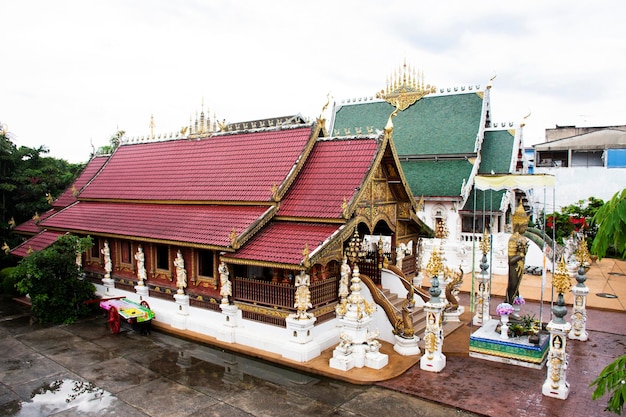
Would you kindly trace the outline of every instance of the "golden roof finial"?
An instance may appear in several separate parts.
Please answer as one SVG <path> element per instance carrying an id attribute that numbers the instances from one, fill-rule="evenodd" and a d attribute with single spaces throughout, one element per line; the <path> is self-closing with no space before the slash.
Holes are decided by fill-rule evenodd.
<path id="1" fill-rule="evenodd" d="M 238 247 L 238 236 L 235 228 L 233 227 L 231 232 L 229 236 L 229 238 L 231 242 L 231 247 L 236 248 Z"/>
<path id="2" fill-rule="evenodd" d="M 309 255 L 310 253 L 308 245 L 308 243 L 305 243 L 304 250 L 303 248 L 302 254 L 304 258 L 303 259 L 303 265 L 307 270 L 310 266 L 310 259 Z"/>
<path id="3" fill-rule="evenodd" d="M 436 90 L 435 86 L 425 85 L 424 84 L 422 71 L 417 71 L 406 63 L 406 58 L 404 63 L 396 70 L 392 73 L 391 78 L 386 78 L 386 89 L 377 94 L 377 97 L 382 98 L 391 104 L 397 107 L 402 111 L 429 93 L 434 93 Z"/>
<path id="4" fill-rule="evenodd" d="M 328 106 L 330 102 L 330 93 L 328 93 L 327 96 L 327 100 L 323 107 L 322 108 L 321 114 L 320 116 L 320 120 L 324 120 L 324 113 L 328 107 Z"/>
<path id="5" fill-rule="evenodd" d="M 36 222 L 38 222 L 40 218 L 39 214 L 38 213 L 37 211 L 33 216 L 32 219 L 33 220 Z"/>
<path id="6" fill-rule="evenodd" d="M 10 248 L 6 242 L 7 241 L 5 241 L 2 246 L 2 250 L 4 250 L 5 254 L 7 254 L 8 255 L 10 251 Z"/>
<path id="7" fill-rule="evenodd" d="M 51 205 L 53 204 L 54 200 L 53 196 L 51 195 L 53 194 L 47 193 L 46 194 L 46 199 L 48 204 Z"/>
<path id="8" fill-rule="evenodd" d="M 391 113 L 389 117 L 386 125 L 384 129 L 386 134 L 391 134 L 391 131 L 392 133 L 394 127 L 393 125 L 392 118 L 396 116 L 399 110 L 397 106 L 394 111 Z"/>
<path id="9" fill-rule="evenodd" d="M 16 222 L 14 218 L 15 217 L 11 217 L 11 218 L 8 223 L 11 229 L 15 227 L 16 226 Z"/>
<path id="10" fill-rule="evenodd" d="M 278 185 L 277 187 L 276 183 L 273 183 L 271 187 L 271 194 L 273 198 L 276 197 L 277 189 L 278 191 Z"/>
<path id="11" fill-rule="evenodd" d="M 71 190 L 74 197 L 77 197 L 79 193 L 75 186 L 76 185 L 72 185 L 72 186 Z"/>
<path id="12" fill-rule="evenodd" d="M 344 195 L 342 204 L 341 206 L 342 212 L 344 216 L 344 218 L 347 216 L 348 202 L 346 197 Z"/>

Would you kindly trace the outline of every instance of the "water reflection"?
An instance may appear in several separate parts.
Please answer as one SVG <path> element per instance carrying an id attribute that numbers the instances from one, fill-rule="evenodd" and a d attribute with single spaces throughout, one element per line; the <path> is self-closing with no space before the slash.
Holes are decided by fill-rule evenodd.
<path id="1" fill-rule="evenodd" d="M 21 403 L 12 414 L 8 414 L 8 416 L 22 417 L 39 416 L 48 416 L 52 414 L 67 410 L 71 410 L 77 414 L 84 413 L 92 413 L 101 412 L 111 406 L 115 399 L 113 395 L 89 382 L 69 379 L 64 379 L 60 380 L 56 380 L 49 384 L 42 385 L 33 391 L 31 397 L 31 401 Z"/>

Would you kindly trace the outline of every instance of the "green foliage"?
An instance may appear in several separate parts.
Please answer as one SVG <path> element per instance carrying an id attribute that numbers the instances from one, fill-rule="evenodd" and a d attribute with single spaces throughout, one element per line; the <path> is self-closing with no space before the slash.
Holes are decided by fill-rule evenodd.
<path id="1" fill-rule="evenodd" d="M 626 188 L 617 193 L 598 210 L 593 217 L 593 221 L 599 225 L 599 227 L 590 252 L 597 255 L 599 259 L 603 258 L 606 254 L 612 250 L 616 252 L 621 258 L 626 258 Z"/>
<path id="2" fill-rule="evenodd" d="M 576 203 L 563 207 L 560 213 L 556 212 L 548 215 L 546 231 L 549 236 L 554 234 L 556 242 L 561 244 L 574 232 L 581 228 L 587 239 L 588 244 L 591 245 L 597 232 L 597 225 L 593 220 L 594 215 L 604 203 L 603 200 L 594 197 L 590 197 L 586 200 L 580 200 Z M 575 223 L 584 219 L 584 224 Z"/>
<path id="3" fill-rule="evenodd" d="M 0 293 L 9 295 L 13 296 L 19 294 L 16 287 L 17 281 L 13 273 L 16 267 L 8 267 L 0 270 Z"/>
<path id="4" fill-rule="evenodd" d="M 6 242 L 11 249 L 20 243 L 20 239 L 9 226 L 9 222 L 12 218 L 18 225 L 33 217 L 35 213 L 41 214 L 50 209 L 49 196 L 53 199 L 58 197 L 74 180 L 84 167 L 84 164 L 71 164 L 64 160 L 44 156 L 48 151 L 45 147 L 33 148 L 15 146 L 8 136 L 3 130 L 0 134 L 0 245 Z M 15 260 L 3 252 L 0 255 L 0 267 L 15 264 Z"/>
<path id="5" fill-rule="evenodd" d="M 596 400 L 602 397 L 607 393 L 611 393 L 607 406 L 604 410 L 621 415 L 624 408 L 624 403 L 626 399 L 626 355 L 622 355 L 603 369 L 599 375 L 589 386 L 596 387 L 592 395 L 592 399 Z"/>
<path id="6" fill-rule="evenodd" d="M 125 131 L 119 129 L 115 134 L 111 136 L 109 140 L 109 144 L 101 147 L 97 150 L 96 154 L 102 155 L 106 155 L 111 154 L 118 148 L 121 142 L 121 138 L 125 135 Z"/>
<path id="7" fill-rule="evenodd" d="M 44 323 L 70 323 L 81 317 L 89 315 L 93 310 L 83 302 L 95 298 L 95 287 L 89 282 L 82 279 L 79 269 L 76 264 L 76 249 L 85 250 L 93 245 L 90 237 L 84 238 L 68 235 L 63 235 L 56 242 L 44 250 L 33 253 L 21 261 L 15 269 L 14 276 L 17 280 L 17 288 L 20 293 L 29 295 L 32 303 L 32 312 L 35 318 Z"/>
<path id="8" fill-rule="evenodd" d="M 509 324 L 509 332 L 511 336 L 519 337 L 525 335 L 530 336 L 538 333 L 539 327 L 539 320 L 535 319 L 535 315 L 526 314 L 521 317 L 521 322 L 513 322 Z"/>

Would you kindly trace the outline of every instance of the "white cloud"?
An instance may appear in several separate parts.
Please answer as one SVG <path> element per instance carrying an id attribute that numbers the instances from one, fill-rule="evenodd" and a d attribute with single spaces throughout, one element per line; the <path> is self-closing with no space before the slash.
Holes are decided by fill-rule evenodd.
<path id="1" fill-rule="evenodd" d="M 434 5 L 411 1 L 244 1 L 142 0 L 136 1 L 26 0 L 18 1 L 0 0 L 3 16 L 0 97 L 0 121 L 8 124 L 18 145 L 50 147 L 52 155 L 75 162 L 86 161 L 93 145 L 103 146 L 118 128 L 133 136 L 148 134 L 151 113 L 160 132 L 169 132 L 188 124 L 203 100 L 213 116 L 233 121 L 300 113 L 307 117 L 318 117 L 329 91 L 336 100 L 373 95 L 385 86 L 385 78 L 405 61 L 425 72 L 426 81 L 441 87 L 469 84 L 484 84 L 496 73 L 492 95 L 494 119 L 500 121 L 520 121 L 530 110 L 525 136 L 527 143 L 541 141 L 544 129 L 567 123 L 626 124 L 623 114 L 626 92 L 623 63 L 625 30 L 620 20 L 626 7 L 621 1 L 579 2 L 438 2 Z"/>

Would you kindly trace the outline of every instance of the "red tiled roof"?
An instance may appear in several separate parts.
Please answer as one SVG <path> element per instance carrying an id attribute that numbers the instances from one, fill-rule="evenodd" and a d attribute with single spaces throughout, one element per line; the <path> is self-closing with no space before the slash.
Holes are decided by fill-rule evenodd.
<path id="1" fill-rule="evenodd" d="M 123 145 L 118 148 L 104 168 L 81 193 L 80 199 L 112 199 L 184 201 L 269 201 L 272 196 L 272 186 L 282 183 L 302 153 L 312 134 L 312 126 L 261 131 L 248 133 L 216 135 L 206 139 L 196 140 L 181 140 Z"/>
<path id="2" fill-rule="evenodd" d="M 79 191 L 90 181 L 102 167 L 110 156 L 96 156 L 89 161 L 87 165 L 79 175 L 72 185 L 65 190 L 53 203 L 53 207 L 58 208 L 64 208 L 76 201 L 74 194 L 74 190 Z"/>
<path id="3" fill-rule="evenodd" d="M 311 253 L 343 225 L 334 224 L 295 223 L 287 222 L 273 222 L 268 225 L 243 246 L 237 253 L 224 255 L 225 258 L 252 260 L 286 264 L 299 265 L 304 257 L 302 253 L 306 243 Z"/>
<path id="4" fill-rule="evenodd" d="M 42 229 L 38 226 L 38 222 L 39 222 L 53 214 L 57 210 L 51 209 L 44 213 L 39 216 L 39 220 L 37 222 L 32 218 L 26 221 L 15 227 L 14 231 L 21 234 L 30 234 L 34 235 L 40 233 Z"/>
<path id="5" fill-rule="evenodd" d="M 267 211 L 267 206 L 181 205 L 86 202 L 80 201 L 45 220 L 42 224 L 46 227 L 85 233 L 104 233 L 123 236 L 219 246 L 230 246 L 229 235 L 234 227 L 238 236 Z"/>
<path id="6" fill-rule="evenodd" d="M 61 232 L 44 230 L 27 240 L 16 247 L 10 253 L 16 256 L 23 257 L 28 256 L 31 250 L 35 252 L 42 250 L 46 248 L 56 241 L 65 232 Z"/>
<path id="7" fill-rule="evenodd" d="M 282 216 L 288 216 L 322 218 L 339 218 L 342 213 L 342 205 L 344 198 L 349 201 L 365 178 L 376 154 L 378 147 L 378 143 L 375 139 L 367 138 L 351 139 L 318 140 L 305 165 L 283 200 L 277 215 Z"/>

